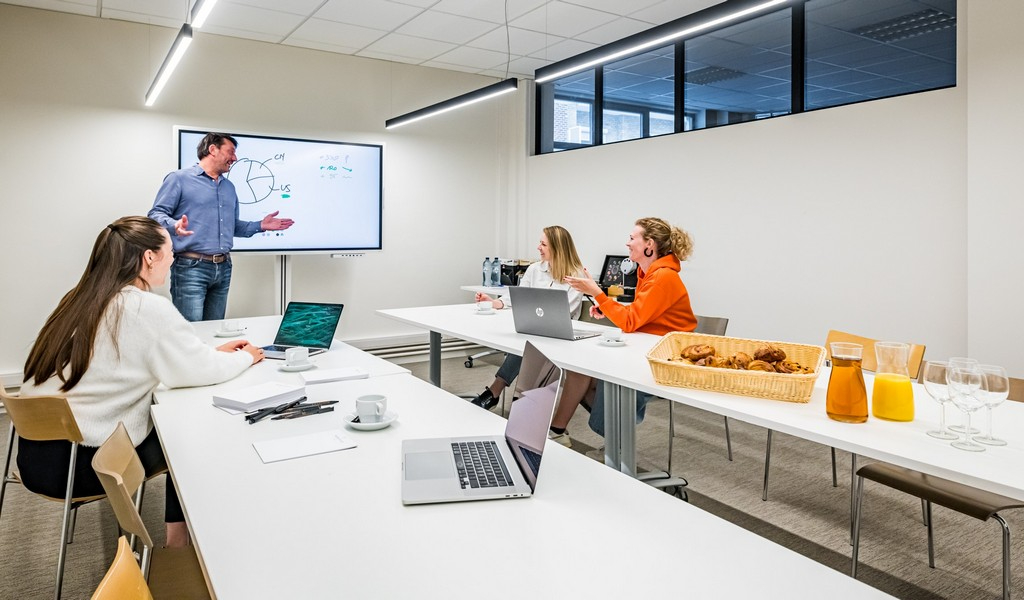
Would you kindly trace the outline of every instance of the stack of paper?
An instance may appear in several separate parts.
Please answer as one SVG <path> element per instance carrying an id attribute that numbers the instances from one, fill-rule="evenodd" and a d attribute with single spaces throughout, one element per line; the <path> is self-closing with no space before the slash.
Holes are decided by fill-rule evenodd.
<path id="1" fill-rule="evenodd" d="M 305 395 L 305 386 L 288 384 L 273 381 L 238 389 L 219 392 L 213 396 L 213 405 L 231 410 L 250 411 L 265 408 L 296 400 Z"/>
<path id="2" fill-rule="evenodd" d="M 254 442 L 253 446 L 263 462 L 266 463 L 338 451 L 356 447 L 355 443 L 346 436 L 344 431 L 338 430 L 329 430 L 277 439 Z"/>
<path id="3" fill-rule="evenodd" d="M 358 367 L 340 367 L 342 368 L 322 369 L 304 372 L 300 374 L 305 383 L 312 384 L 340 381 L 355 379 L 364 379 L 369 377 L 368 373 L 365 369 Z"/>

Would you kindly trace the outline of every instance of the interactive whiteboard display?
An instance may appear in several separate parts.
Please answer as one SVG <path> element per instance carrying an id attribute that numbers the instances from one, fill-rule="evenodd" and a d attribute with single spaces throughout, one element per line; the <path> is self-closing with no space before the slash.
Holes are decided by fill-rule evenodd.
<path id="1" fill-rule="evenodd" d="M 230 133 L 238 142 L 236 153 L 238 159 L 226 176 L 234 185 L 239 199 L 240 219 L 257 222 L 270 212 L 279 211 L 279 217 L 294 219 L 294 225 L 287 230 L 261 232 L 250 238 L 235 237 L 233 251 L 287 254 L 382 249 L 382 145 L 374 145 L 238 134 Z M 208 131 L 178 129 L 179 169 L 197 164 L 197 146 Z"/>

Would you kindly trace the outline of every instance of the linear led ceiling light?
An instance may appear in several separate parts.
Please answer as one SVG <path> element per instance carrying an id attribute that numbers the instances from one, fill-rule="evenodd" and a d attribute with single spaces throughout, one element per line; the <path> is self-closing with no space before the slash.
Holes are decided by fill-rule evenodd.
<path id="1" fill-rule="evenodd" d="M 575 72 L 650 48 L 660 46 L 689 35 L 712 28 L 783 3 L 790 0 L 770 0 L 693 25 L 686 23 L 683 29 L 672 30 L 671 25 L 654 28 L 648 31 L 623 40 L 628 46 L 619 50 L 614 48 L 620 44 L 614 44 L 603 53 L 600 49 L 581 55 L 582 62 L 574 65 L 572 59 L 563 62 L 568 64 L 562 68 L 555 67 L 552 72 L 547 73 L 545 68 L 537 70 L 535 82 L 539 84 L 568 75 Z M 692 22 L 692 19 L 685 17 L 679 21 Z M 588 54 L 594 58 L 585 58 Z"/>
<path id="2" fill-rule="evenodd" d="M 184 24 L 178 34 L 167 56 L 163 62 L 150 88 L 145 97 L 145 106 L 152 106 L 166 84 L 174 70 L 184 55 L 192 40 L 192 26 Z"/>
<path id="3" fill-rule="evenodd" d="M 197 0 L 191 11 L 191 26 L 195 29 L 200 29 L 203 25 L 208 17 L 217 1 L 218 0 Z"/>
<path id="4" fill-rule="evenodd" d="M 516 90 L 518 86 L 518 79 L 513 77 L 479 89 L 394 118 L 387 120 L 385 124 L 386 129 L 391 129 L 433 116 L 440 114 Z"/>

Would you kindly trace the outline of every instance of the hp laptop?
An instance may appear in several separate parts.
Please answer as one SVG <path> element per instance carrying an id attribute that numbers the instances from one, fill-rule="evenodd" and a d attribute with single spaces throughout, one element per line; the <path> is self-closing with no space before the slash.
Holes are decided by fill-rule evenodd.
<path id="1" fill-rule="evenodd" d="M 308 347 L 310 356 L 322 353 L 330 348 L 343 308 L 343 304 L 332 304 L 297 302 L 290 302 L 283 316 L 273 344 L 263 347 L 266 359 L 284 359 L 286 349 L 294 347 Z"/>
<path id="2" fill-rule="evenodd" d="M 549 288 L 510 287 L 509 291 L 511 298 L 513 319 L 516 332 L 523 334 L 537 335 L 568 340 L 576 340 L 598 336 L 600 332 L 573 329 L 567 291 Z"/>
<path id="3" fill-rule="evenodd" d="M 512 405 L 504 436 L 419 439 L 402 440 L 403 463 L 402 504 L 419 504 L 529 497 L 535 490 L 552 415 L 562 390 L 564 379 L 562 372 L 549 361 L 528 341 L 524 353 L 517 391 L 520 395 Z"/>

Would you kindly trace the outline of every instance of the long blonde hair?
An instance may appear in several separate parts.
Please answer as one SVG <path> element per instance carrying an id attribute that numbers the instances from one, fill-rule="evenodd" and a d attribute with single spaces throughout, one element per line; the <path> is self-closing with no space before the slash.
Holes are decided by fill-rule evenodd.
<path id="1" fill-rule="evenodd" d="M 576 276 L 582 274 L 583 267 L 570 233 L 563 227 L 555 225 L 543 228 L 543 232 L 548 241 L 550 254 L 549 263 L 549 268 L 553 281 L 560 282 L 567 276 Z"/>
<path id="2" fill-rule="evenodd" d="M 644 229 L 644 240 L 651 240 L 655 242 L 657 259 L 669 254 L 674 254 L 681 262 L 686 260 L 692 253 L 694 244 L 691 235 L 680 228 L 671 226 L 661 218 L 640 218 L 634 224 Z"/>

